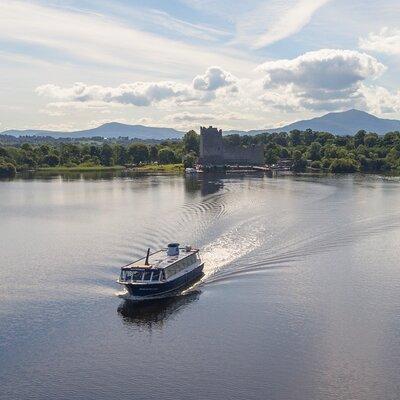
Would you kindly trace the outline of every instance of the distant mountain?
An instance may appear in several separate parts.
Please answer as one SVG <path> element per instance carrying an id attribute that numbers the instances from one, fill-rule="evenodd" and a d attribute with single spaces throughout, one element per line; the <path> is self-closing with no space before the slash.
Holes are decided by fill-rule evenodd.
<path id="1" fill-rule="evenodd" d="M 371 132 L 382 134 L 392 131 L 400 131 L 400 120 L 383 119 L 355 109 L 343 112 L 330 113 L 320 117 L 307 120 L 303 120 L 284 126 L 272 129 L 270 128 L 249 131 L 231 130 L 223 131 L 224 135 L 236 134 L 245 135 L 254 135 L 265 132 L 289 132 L 296 129 L 301 130 L 311 129 L 317 131 L 329 132 L 338 135 L 353 135 L 358 131 L 362 129 Z M 171 128 L 156 127 L 152 127 L 140 125 L 130 125 L 114 122 L 105 124 L 93 129 L 70 132 L 64 132 L 41 130 L 9 130 L 1 133 L 16 136 L 50 136 L 54 138 L 81 138 L 100 137 L 109 138 L 126 137 L 144 140 L 152 140 L 181 139 L 184 133 Z"/>
<path id="2" fill-rule="evenodd" d="M 266 129 L 260 130 L 251 130 L 247 131 L 237 130 L 229 130 L 223 131 L 223 135 L 236 135 L 234 134 L 243 135 L 248 135 L 252 136 L 263 133 L 272 131 L 268 129 Z"/>
<path id="3" fill-rule="evenodd" d="M 76 138 L 81 138 L 100 137 L 111 138 L 124 137 L 135 138 L 144 140 L 149 139 L 156 139 L 160 140 L 169 139 L 181 139 L 183 134 L 184 133 L 171 128 L 150 127 L 141 125 L 129 125 L 115 122 L 111 122 L 102 125 L 96 128 L 85 130 L 69 132 L 65 132 L 41 130 L 8 130 L 1 133 L 14 136 L 48 136 L 56 138 L 65 138 L 69 137 Z"/>
<path id="4" fill-rule="evenodd" d="M 317 131 L 329 132 L 338 135 L 353 135 L 362 129 L 368 132 L 373 132 L 379 134 L 383 134 L 392 131 L 400 131 L 400 120 L 382 119 L 365 112 L 353 109 L 345 112 L 330 113 L 321 117 L 300 121 L 275 129 L 268 129 L 269 133 L 273 131 L 278 132 L 284 131 L 289 132 L 295 129 L 302 130 L 311 129 Z"/>
<path id="5" fill-rule="evenodd" d="M 400 120 L 382 119 L 365 112 L 353 109 L 348 111 L 342 112 L 330 113 L 320 117 L 307 120 L 303 120 L 284 126 L 272 129 L 268 128 L 263 130 L 241 131 L 234 130 L 228 131 L 224 131 L 225 135 L 233 134 L 248 135 L 254 135 L 265 132 L 289 132 L 296 129 L 301 130 L 311 129 L 317 131 L 329 132 L 336 135 L 353 135 L 362 129 L 368 132 L 372 132 L 380 134 L 384 134 L 391 131 L 400 131 Z"/>

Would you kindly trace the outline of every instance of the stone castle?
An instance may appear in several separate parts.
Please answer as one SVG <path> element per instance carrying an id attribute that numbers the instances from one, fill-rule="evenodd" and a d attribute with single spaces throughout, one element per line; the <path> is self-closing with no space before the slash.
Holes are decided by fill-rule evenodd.
<path id="1" fill-rule="evenodd" d="M 223 140 L 222 131 L 210 126 L 209 128 L 201 127 L 200 130 L 200 151 L 199 164 L 206 166 L 239 165 L 261 165 L 265 163 L 264 158 L 264 150 L 262 145 L 254 145 L 246 147 L 242 146 L 234 145 L 227 143 Z"/>

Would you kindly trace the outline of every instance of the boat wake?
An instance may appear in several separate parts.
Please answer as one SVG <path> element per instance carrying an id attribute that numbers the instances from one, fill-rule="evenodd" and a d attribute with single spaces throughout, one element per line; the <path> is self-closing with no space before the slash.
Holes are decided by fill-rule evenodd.
<path id="1" fill-rule="evenodd" d="M 160 248 L 173 238 L 193 244 L 201 249 L 202 258 L 205 263 L 204 276 L 200 281 L 185 290 L 186 293 L 205 285 L 223 281 L 233 277 L 270 270 L 293 268 L 308 257 L 333 251 L 351 244 L 383 233 L 387 231 L 400 229 L 400 214 L 392 210 L 379 210 L 368 218 L 363 215 L 362 210 L 350 220 L 347 210 L 341 208 L 346 199 L 336 197 L 338 190 L 334 182 L 324 185 L 315 183 L 319 189 L 312 192 L 304 192 L 306 187 L 302 182 L 296 184 L 289 180 L 286 187 L 283 182 L 254 181 L 249 188 L 247 181 L 241 184 L 235 183 L 235 190 L 229 189 L 229 181 L 220 192 L 207 195 L 199 202 L 189 201 L 180 206 L 178 212 L 172 216 L 164 216 L 159 222 L 160 228 L 150 226 L 143 230 L 137 241 L 140 247 L 145 248 L 147 242 L 155 242 Z M 339 210 L 343 213 L 333 216 L 326 213 L 326 209 Z M 285 198 L 285 190 L 290 193 Z M 154 239 L 155 229 L 158 235 Z M 325 202 L 326 207 L 320 205 Z"/>

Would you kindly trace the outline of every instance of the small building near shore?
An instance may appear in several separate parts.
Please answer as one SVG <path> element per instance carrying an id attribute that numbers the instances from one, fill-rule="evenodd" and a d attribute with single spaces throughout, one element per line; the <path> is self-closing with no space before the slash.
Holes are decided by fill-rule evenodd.
<path id="1" fill-rule="evenodd" d="M 209 128 L 203 127 L 200 128 L 200 151 L 199 164 L 206 166 L 242 165 L 261 165 L 265 164 L 264 157 L 264 149 L 263 145 L 255 145 L 245 146 L 235 145 L 227 143 L 223 140 L 222 131 L 210 126 Z"/>

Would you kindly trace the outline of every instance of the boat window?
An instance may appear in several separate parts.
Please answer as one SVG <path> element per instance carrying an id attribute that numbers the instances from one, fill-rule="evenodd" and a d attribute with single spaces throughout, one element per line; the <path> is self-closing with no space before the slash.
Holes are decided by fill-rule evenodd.
<path id="1" fill-rule="evenodd" d="M 130 271 L 123 271 L 121 276 L 122 280 L 130 280 L 132 277 L 132 275 Z"/>
<path id="2" fill-rule="evenodd" d="M 132 271 L 132 272 L 131 276 L 133 281 L 141 281 L 142 279 L 142 271 Z"/>
<path id="3" fill-rule="evenodd" d="M 144 273 L 144 277 L 143 280 L 145 281 L 149 281 L 151 276 L 151 274 L 152 272 L 148 270 L 147 269 Z"/>
<path id="4" fill-rule="evenodd" d="M 155 270 L 154 272 L 153 270 L 152 281 L 158 281 L 159 279 L 160 274 L 160 270 Z"/>

